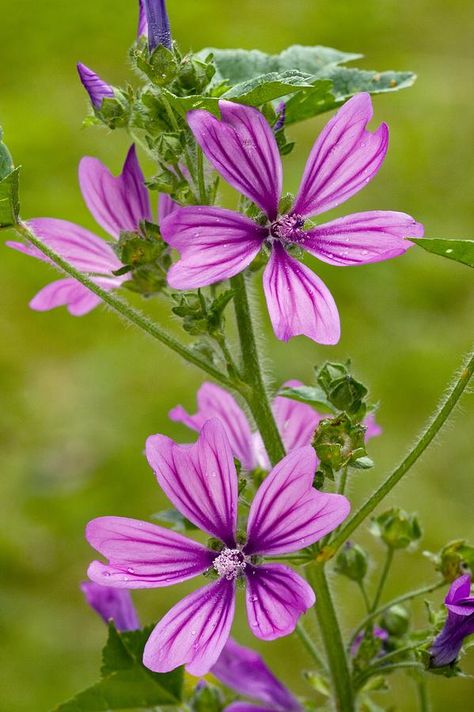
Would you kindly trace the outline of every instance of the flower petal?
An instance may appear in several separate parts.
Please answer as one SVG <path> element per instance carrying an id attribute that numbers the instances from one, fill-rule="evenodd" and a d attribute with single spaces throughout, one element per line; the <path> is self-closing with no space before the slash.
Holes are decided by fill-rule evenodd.
<path id="1" fill-rule="evenodd" d="M 323 416 L 316 412 L 311 406 L 296 401 L 286 397 L 279 396 L 274 399 L 272 408 L 277 425 L 287 452 L 290 452 L 298 448 L 310 445 L 316 428 Z M 300 382 L 295 380 L 289 380 L 282 385 L 285 387 L 296 387 L 304 385 Z"/>
<path id="2" fill-rule="evenodd" d="M 236 212 L 221 208 L 202 206 L 179 207 L 164 220 L 160 227 L 164 240 L 180 253 L 181 259 L 169 269 L 168 280 L 171 287 L 178 289 L 192 289 L 208 285 L 231 277 L 243 271 L 252 261 L 257 254 L 266 235 L 266 231 L 251 220 Z"/>
<path id="3" fill-rule="evenodd" d="M 308 159 L 298 193 L 292 211 L 304 217 L 308 217 L 329 210 L 348 199 L 362 188 L 375 176 L 383 161 L 388 147 L 388 127 L 383 122 L 373 134 L 365 129 L 373 114 L 373 110 L 370 95 L 362 92 L 345 103 L 325 127 L 315 143 Z"/>
<path id="4" fill-rule="evenodd" d="M 85 597 L 87 602 L 102 618 L 107 623 L 112 619 L 118 631 L 123 631 L 135 630 L 141 627 L 129 590 L 124 589 L 118 589 L 88 581 L 81 583 L 81 589 Z"/>
<path id="5" fill-rule="evenodd" d="M 82 227 L 68 221 L 52 218 L 33 218 L 26 223 L 38 239 L 78 269 L 85 272 L 108 274 L 122 266 L 110 245 L 104 240 Z M 12 247 L 44 261 L 51 261 L 32 245 L 22 250 L 17 246 L 21 243 L 9 243 Z"/>
<path id="6" fill-rule="evenodd" d="M 146 455 L 149 463 L 156 475 L 160 485 L 170 500 L 180 512 L 202 530 L 220 539 L 231 548 L 235 546 L 235 540 L 237 513 L 237 476 L 233 459 L 233 454 L 224 427 L 218 419 L 212 419 L 204 424 L 197 441 L 194 445 L 178 445 L 164 435 L 157 435 L 149 437 L 146 444 Z"/>
<path id="7" fill-rule="evenodd" d="M 316 227 L 308 231 L 301 247 L 322 261 L 339 266 L 351 266 L 378 262 L 401 255 L 413 245 L 404 237 L 423 237 L 423 226 L 405 213 L 389 211 L 372 211 L 353 214 Z"/>
<path id="8" fill-rule="evenodd" d="M 315 604 L 314 592 L 306 581 L 290 568 L 281 564 L 267 564 L 249 568 L 246 575 L 247 581 L 246 601 L 248 621 L 254 635 L 265 640 L 271 640 L 291 634 L 295 628 L 299 617 Z"/>
<path id="9" fill-rule="evenodd" d="M 220 387 L 212 383 L 206 382 L 200 388 L 197 393 L 198 411 L 193 415 L 188 414 L 182 406 L 177 406 L 168 413 L 172 421 L 184 423 L 187 427 L 199 432 L 205 422 L 213 418 L 219 419 L 224 426 L 234 455 L 242 464 L 245 469 L 250 470 L 257 466 L 252 446 L 252 434 L 249 423 L 245 414 L 232 395 Z"/>
<path id="10" fill-rule="evenodd" d="M 296 551 L 309 546 L 334 529 L 346 518 L 350 510 L 349 501 L 341 495 L 319 492 L 312 485 L 317 463 L 316 455 L 312 447 L 308 446 L 293 451 L 277 464 L 259 487 L 251 506 L 248 519 L 248 540 L 244 550 L 246 554 L 276 555 Z"/>
<path id="11" fill-rule="evenodd" d="M 71 277 L 52 282 L 43 288 L 34 296 L 29 305 L 31 309 L 41 312 L 48 311 L 54 308 L 62 306 L 66 306 L 70 314 L 74 316 L 82 316 L 88 313 L 101 303 L 102 299 Z M 95 279 L 94 281 L 108 291 L 120 286 L 121 280 L 105 279 Z"/>
<path id="12" fill-rule="evenodd" d="M 136 231 L 141 220 L 151 221 L 152 217 L 148 193 L 144 181 L 144 177 L 138 162 L 134 145 L 128 151 L 122 172 L 119 176 L 113 176 L 104 164 L 96 158 L 88 157 L 82 158 L 79 165 L 79 181 L 82 194 L 89 210 L 97 221 L 111 236 L 118 238 L 122 231 Z"/>
<path id="13" fill-rule="evenodd" d="M 237 644 L 233 639 L 229 638 L 217 662 L 210 671 L 222 684 L 240 694 L 268 704 L 271 709 L 284 710 L 288 712 L 301 712 L 302 708 L 290 692 L 275 676 L 258 653 L 251 649 Z M 249 708 L 255 710 L 254 705 Z"/>
<path id="14" fill-rule="evenodd" d="M 275 707 L 263 707 L 259 705 L 255 705 L 251 703 L 236 701 L 225 707 L 225 712 L 275 712 Z"/>
<path id="15" fill-rule="evenodd" d="M 177 203 L 168 195 L 164 193 L 160 193 L 158 200 L 158 220 L 160 225 L 166 217 L 172 213 L 175 209 L 179 207 L 178 203 Z"/>
<path id="16" fill-rule="evenodd" d="M 167 672 L 181 665 L 186 665 L 186 669 L 190 674 L 198 676 L 207 674 L 218 658 L 228 638 L 232 624 L 235 608 L 235 582 L 224 579 L 220 579 L 187 596 L 172 608 L 156 626 L 146 644 L 143 659 L 144 665 L 155 672 Z"/>
<path id="17" fill-rule="evenodd" d="M 265 118 L 257 109 L 240 104 L 222 100 L 219 103 L 221 121 L 205 110 L 195 110 L 188 113 L 188 123 L 197 141 L 210 163 L 232 186 L 259 206 L 272 221 L 276 218 L 282 187 L 282 167 L 278 148 L 273 132 Z"/>
<path id="18" fill-rule="evenodd" d="M 382 427 L 377 423 L 374 413 L 368 413 L 364 419 L 362 424 L 366 428 L 365 439 L 366 442 L 372 438 L 376 437 L 381 435 L 383 431 Z"/>
<path id="19" fill-rule="evenodd" d="M 97 583 L 118 588 L 151 588 L 167 586 L 195 577 L 210 567 L 216 554 L 198 543 L 173 531 L 157 525 L 134 519 L 107 516 L 95 519 L 88 523 L 86 530 L 86 536 L 88 543 L 110 561 L 107 565 L 97 561 L 91 563 L 88 570 L 88 576 Z"/>
<path id="20" fill-rule="evenodd" d="M 264 289 L 269 312 L 275 334 L 280 340 L 287 341 L 296 335 L 304 335 L 321 344 L 336 344 L 340 337 L 340 325 L 338 311 L 333 298 L 326 286 L 310 269 L 289 256 L 280 244 L 274 243 L 270 260 L 265 269 L 263 279 Z"/>

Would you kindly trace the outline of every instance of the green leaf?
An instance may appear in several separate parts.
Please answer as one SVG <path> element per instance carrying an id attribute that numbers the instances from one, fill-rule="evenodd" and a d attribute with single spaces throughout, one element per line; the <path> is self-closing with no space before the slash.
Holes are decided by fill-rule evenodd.
<path id="1" fill-rule="evenodd" d="M 265 103 L 298 91 L 302 88 L 311 88 L 312 84 L 312 78 L 309 74 L 304 74 L 296 70 L 291 70 L 280 73 L 276 72 L 264 74 L 237 84 L 223 94 L 221 98 L 231 100 L 253 106 L 260 106 Z"/>
<path id="2" fill-rule="evenodd" d="M 3 131 L 0 126 L 0 228 L 5 227 L 9 227 L 16 224 L 18 220 L 19 210 L 19 167 L 15 168 L 13 162 L 10 152 L 3 142 Z"/>
<path id="3" fill-rule="evenodd" d="M 140 630 L 119 633 L 112 622 L 110 623 L 108 639 L 102 654 L 103 659 L 101 671 L 102 680 L 65 703 L 56 708 L 56 712 L 100 712 L 104 711 L 147 708 L 161 705 L 174 706 L 181 701 L 183 681 L 183 669 L 179 668 L 169 673 L 163 674 L 154 673 L 143 666 L 142 659 L 144 646 L 152 630 L 153 626 Z"/>
<path id="4" fill-rule="evenodd" d="M 320 386 L 299 386 L 297 387 L 284 387 L 279 390 L 279 395 L 285 397 L 304 403 L 310 404 L 324 412 L 335 413 L 336 411 L 332 404 L 328 400 L 326 394 Z"/>
<path id="5" fill-rule="evenodd" d="M 10 152 L 6 146 L 3 142 L 3 131 L 0 126 L 0 181 L 13 171 L 14 167 L 13 161 Z"/>
<path id="6" fill-rule="evenodd" d="M 427 251 L 467 265 L 474 268 L 474 240 L 447 239 L 439 238 L 413 238 L 409 240 L 415 243 Z"/>
<path id="7" fill-rule="evenodd" d="M 165 95 L 172 107 L 180 114 L 185 117 L 188 111 L 198 109 L 202 109 L 208 111 L 218 117 L 220 117 L 220 112 L 218 106 L 219 99 L 217 97 L 207 96 L 177 96 L 171 92 L 163 88 L 161 92 Z"/>

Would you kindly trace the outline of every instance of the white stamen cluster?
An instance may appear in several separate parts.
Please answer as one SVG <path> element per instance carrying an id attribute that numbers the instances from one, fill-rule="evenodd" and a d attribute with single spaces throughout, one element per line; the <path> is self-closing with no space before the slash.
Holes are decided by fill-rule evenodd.
<path id="1" fill-rule="evenodd" d="M 228 580 L 232 580 L 242 576 L 247 564 L 246 556 L 238 549 L 224 548 L 214 560 L 213 565 L 219 576 Z"/>

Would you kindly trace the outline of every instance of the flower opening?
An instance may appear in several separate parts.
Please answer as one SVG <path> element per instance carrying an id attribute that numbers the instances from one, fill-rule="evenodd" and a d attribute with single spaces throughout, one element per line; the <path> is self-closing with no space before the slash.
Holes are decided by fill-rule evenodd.
<path id="1" fill-rule="evenodd" d="M 303 228 L 305 220 L 301 215 L 295 214 L 282 215 L 278 220 L 277 220 L 271 224 L 270 231 L 270 235 L 284 243 L 296 243 L 304 241 L 306 234 Z"/>
<path id="2" fill-rule="evenodd" d="M 243 553 L 240 549 L 224 548 L 219 554 L 213 562 L 213 566 L 220 577 L 230 581 L 242 577 L 248 562 L 248 558 Z"/>

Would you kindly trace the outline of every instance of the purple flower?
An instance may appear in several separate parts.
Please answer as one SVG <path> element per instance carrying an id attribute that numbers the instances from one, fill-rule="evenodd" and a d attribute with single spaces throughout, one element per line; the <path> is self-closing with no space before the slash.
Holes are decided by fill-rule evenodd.
<path id="1" fill-rule="evenodd" d="M 235 702 L 225 708 L 225 712 L 293 712 L 303 712 L 300 704 L 284 685 L 278 680 L 265 663 L 261 656 L 254 651 L 238 644 L 233 640 L 229 638 L 217 662 L 210 671 L 221 683 L 240 694 L 263 703 L 265 706 L 256 707 L 246 702 Z"/>
<path id="2" fill-rule="evenodd" d="M 312 148 L 295 201 L 288 214 L 279 214 L 279 204 L 282 188 L 282 165 L 273 131 L 262 114 L 253 108 L 223 100 L 219 102 L 221 120 L 201 109 L 188 113 L 189 126 L 210 163 L 231 185 L 252 201 L 264 212 L 264 225 L 236 212 L 217 207 L 189 206 L 178 209 L 162 226 L 165 240 L 179 251 L 181 258 L 169 271 L 169 285 L 177 289 L 193 289 L 227 279 L 243 271 L 252 261 L 264 245 L 270 252 L 270 259 L 264 273 L 264 289 L 271 319 L 276 336 L 285 341 L 301 333 L 322 344 L 336 344 L 340 335 L 339 315 L 334 300 L 324 283 L 307 267 L 293 257 L 302 249 L 329 264 L 341 266 L 366 264 L 392 258 L 405 252 L 411 245 L 404 237 L 423 235 L 423 227 L 406 213 L 379 211 L 358 213 L 307 229 L 304 224 L 308 218 L 333 208 L 354 195 L 374 177 L 383 161 L 388 145 L 388 128 L 384 123 L 372 134 L 365 128 L 373 114 L 370 96 L 362 92 L 348 101 L 328 123 Z"/>
<path id="3" fill-rule="evenodd" d="M 444 627 L 441 632 L 435 639 L 431 648 L 431 667 L 441 667 L 454 663 L 458 656 L 465 638 L 470 635 L 474 634 L 474 597 L 471 593 L 471 576 L 467 574 L 458 578 L 453 582 L 445 599 L 445 605 L 447 609 L 447 617 Z"/>
<path id="4" fill-rule="evenodd" d="M 124 589 L 118 589 L 102 585 L 92 582 L 82 582 L 81 589 L 87 602 L 107 624 L 112 619 L 118 631 L 124 631 L 137 630 L 140 626 L 138 618 L 129 590 Z"/>
<path id="5" fill-rule="evenodd" d="M 90 98 L 92 104 L 95 109 L 100 109 L 103 101 L 106 98 L 114 98 L 114 91 L 112 87 L 105 82 L 95 73 L 85 65 L 81 63 L 77 63 L 77 69 L 80 80 L 87 92 Z"/>
<path id="6" fill-rule="evenodd" d="M 79 164 L 79 183 L 82 194 L 88 208 L 100 226 L 116 241 L 122 231 L 136 231 L 141 220 L 152 220 L 149 197 L 133 145 L 128 152 L 121 174 L 117 178 L 96 158 L 84 157 Z M 122 266 L 110 244 L 84 228 L 68 221 L 52 218 L 36 218 L 28 221 L 28 226 L 37 237 L 80 271 L 94 275 L 93 281 L 107 291 L 117 288 L 127 279 L 127 275 L 117 277 L 111 274 Z M 73 316 L 82 316 L 97 306 L 102 300 L 73 278 L 63 278 L 50 283 L 39 292 L 30 303 L 31 308 L 38 311 L 46 311 L 64 304 Z M 35 246 L 9 241 L 7 245 L 28 255 L 48 262 L 46 258 Z M 168 214 L 168 201 L 160 206 L 160 214 Z"/>
<path id="7" fill-rule="evenodd" d="M 137 32 L 137 39 L 143 36 L 148 36 L 148 23 L 144 5 L 144 0 L 139 0 L 139 14 Z"/>
<path id="8" fill-rule="evenodd" d="M 364 632 L 360 632 L 356 637 L 353 642 L 351 646 L 350 652 L 352 657 L 356 656 L 359 650 L 361 644 L 365 636 Z M 384 643 L 388 640 L 389 636 L 388 632 L 384 629 L 377 626 L 375 626 L 372 633 L 374 637 L 380 639 L 382 642 L 382 649 Z M 379 652 L 379 656 L 383 656 L 383 649 Z"/>
<path id="9" fill-rule="evenodd" d="M 152 52 L 159 44 L 171 50 L 172 46 L 172 41 L 170 27 L 166 7 L 165 0 L 140 0 L 139 29 L 139 35 L 148 33 L 148 43 L 149 51 Z"/>
<path id="10" fill-rule="evenodd" d="M 339 525 L 347 517 L 350 507 L 348 500 L 340 495 L 319 492 L 312 487 L 316 458 L 312 447 L 300 448 L 289 454 L 271 471 L 258 490 L 249 511 L 246 544 L 241 544 L 237 534 L 238 481 L 231 448 L 222 423 L 216 419 L 205 422 L 196 445 L 178 445 L 163 435 L 150 436 L 146 445 L 147 458 L 162 488 L 174 506 L 195 525 L 220 542 L 219 550 L 209 548 L 171 530 L 141 521 L 118 517 L 101 517 L 89 523 L 86 534 L 89 543 L 108 559 L 108 565 L 94 560 L 87 573 L 93 581 L 121 588 L 152 588 L 172 585 L 207 572 L 218 579 L 187 596 L 170 610 L 156 626 L 145 647 L 144 664 L 155 672 L 166 672 L 186 663 L 188 672 L 198 676 L 206 674 L 216 662 L 229 636 L 234 615 L 236 586 L 239 580 L 246 582 L 247 615 L 251 629 L 261 639 L 270 640 L 292 633 L 300 616 L 315 603 L 314 593 L 305 580 L 288 567 L 277 563 L 259 563 L 257 556 L 275 556 L 296 551 L 315 542 Z"/>
<path id="11" fill-rule="evenodd" d="M 273 127 L 274 134 L 276 133 L 284 127 L 286 119 L 286 105 L 283 101 L 278 105 L 277 112 L 278 112 L 277 119 Z"/>
<path id="12" fill-rule="evenodd" d="M 199 431 L 207 420 L 217 417 L 224 426 L 234 455 L 246 470 L 251 470 L 257 467 L 269 468 L 269 461 L 260 434 L 252 431 L 247 417 L 234 398 L 226 391 L 213 383 L 205 382 L 197 392 L 198 411 L 192 416 L 179 404 L 169 412 L 169 416 L 173 421 L 182 423 L 193 430 Z M 315 430 L 323 416 L 317 412 L 310 406 L 279 395 L 274 399 L 272 407 L 275 419 L 287 452 L 311 444 Z M 379 435 L 382 431 L 375 421 L 374 414 L 369 414 L 363 422 L 367 428 L 366 439 Z M 287 387 L 297 387 L 302 385 L 298 380 L 290 380 L 283 385 Z"/>

